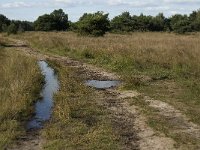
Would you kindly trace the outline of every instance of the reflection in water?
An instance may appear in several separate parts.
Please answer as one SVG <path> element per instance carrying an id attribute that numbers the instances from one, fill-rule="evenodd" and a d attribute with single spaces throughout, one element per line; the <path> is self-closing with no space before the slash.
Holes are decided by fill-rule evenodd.
<path id="1" fill-rule="evenodd" d="M 53 95 L 58 91 L 59 87 L 59 85 L 57 77 L 54 72 L 54 70 L 50 67 L 48 65 L 45 61 L 39 61 L 38 63 L 43 74 L 45 78 L 45 84 L 41 92 L 42 99 L 37 101 L 37 102 L 35 105 L 35 114 L 28 123 L 27 125 L 27 129 L 38 129 L 42 128 L 43 122 L 49 120 L 51 116 L 52 112 L 53 102 Z"/>
<path id="2" fill-rule="evenodd" d="M 120 81 L 106 81 L 92 80 L 88 80 L 87 82 L 86 80 L 86 85 L 91 86 L 89 87 L 93 87 L 99 89 L 106 89 L 117 86 L 120 84 Z"/>

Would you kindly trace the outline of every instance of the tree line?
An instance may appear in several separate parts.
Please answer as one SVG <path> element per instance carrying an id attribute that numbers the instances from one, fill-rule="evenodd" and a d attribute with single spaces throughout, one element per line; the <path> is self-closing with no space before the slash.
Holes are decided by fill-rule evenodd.
<path id="1" fill-rule="evenodd" d="M 15 34 L 19 32 L 30 31 L 73 31 L 78 33 L 82 35 L 103 36 L 106 32 L 121 33 L 133 32 L 137 31 L 144 32 L 148 31 L 163 32 L 174 32 L 178 33 L 195 32 L 200 32 L 200 10 L 194 11 L 188 15 L 176 14 L 170 17 L 165 17 L 161 12 L 157 16 L 153 16 L 141 14 L 137 16 L 138 15 L 132 15 L 128 12 L 124 12 L 110 20 L 109 15 L 99 11 L 95 13 L 86 13 L 81 16 L 77 22 L 72 22 L 68 20 L 68 15 L 62 9 L 58 9 L 49 14 L 45 14 L 41 16 L 39 16 L 37 20 L 33 22 L 23 21 L 9 20 L 5 15 L 0 15 L 0 32 L 6 32 L 9 34 L 13 33 Z"/>
<path id="2" fill-rule="evenodd" d="M 32 31 L 34 30 L 33 24 L 32 22 L 24 21 L 14 20 L 10 20 L 5 16 L 0 14 L 0 32 L 7 32 L 9 34 L 16 34 L 17 32 Z"/>

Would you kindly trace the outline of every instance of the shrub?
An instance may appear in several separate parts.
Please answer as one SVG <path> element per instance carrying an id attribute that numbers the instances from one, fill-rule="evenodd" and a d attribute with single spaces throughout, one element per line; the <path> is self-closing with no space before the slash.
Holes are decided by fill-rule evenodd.
<path id="1" fill-rule="evenodd" d="M 8 35 L 13 34 L 17 34 L 18 28 L 17 30 L 17 26 L 13 23 L 12 23 L 8 26 L 7 31 Z"/>
<path id="2" fill-rule="evenodd" d="M 39 16 L 39 17 L 34 23 L 35 30 L 40 31 L 50 31 L 54 30 L 61 31 L 65 30 L 69 28 L 68 17 L 68 15 L 64 13 L 62 9 L 58 9 L 60 10 L 55 10 L 50 14 L 46 14 L 42 16 Z"/>
<path id="3" fill-rule="evenodd" d="M 108 14 L 104 14 L 103 12 L 97 12 L 93 14 L 90 13 L 90 14 L 85 13 L 79 20 L 77 23 L 77 30 L 79 34 L 84 35 L 98 36 L 102 36 L 108 31 L 109 27 L 109 23 Z"/>

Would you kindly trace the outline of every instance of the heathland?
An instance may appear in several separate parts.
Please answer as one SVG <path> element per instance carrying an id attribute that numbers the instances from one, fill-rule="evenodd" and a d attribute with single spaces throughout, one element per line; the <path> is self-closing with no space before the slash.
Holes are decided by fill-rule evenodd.
<path id="1" fill-rule="evenodd" d="M 25 130 L 23 126 L 24 122 L 29 118 L 33 111 L 33 104 L 35 100 L 39 97 L 40 88 L 43 80 L 37 64 L 35 59 L 29 58 L 18 52 L 17 52 L 15 48 L 11 47 L 6 47 L 9 45 L 9 41 L 1 36 L 0 39 L 0 97 L 0 149 L 3 149 L 11 143 L 18 137 L 25 134 Z"/>
<path id="2" fill-rule="evenodd" d="M 200 53 L 199 49 L 200 45 L 200 33 L 194 33 L 182 35 L 172 33 L 152 32 L 137 32 L 126 34 L 114 34 L 108 33 L 103 37 L 86 37 L 80 36 L 72 32 L 28 32 L 10 36 L 2 35 L 0 52 L 1 60 L 1 76 L 0 87 L 2 106 L 0 110 L 0 116 L 3 122 L 0 127 L 1 136 L 0 143 L 2 147 L 14 142 L 22 134 L 24 134 L 23 123 L 31 113 L 32 103 L 38 95 L 42 79 L 37 67 L 37 55 L 44 58 L 47 58 L 47 62 L 53 67 L 58 75 L 60 86 L 59 92 L 55 96 L 52 118 L 50 120 L 40 132 L 44 149 L 129 149 L 133 148 L 137 149 L 145 147 L 141 143 L 142 137 L 136 128 L 138 115 L 135 111 L 139 111 L 141 115 L 145 116 L 148 128 L 149 126 L 156 133 L 148 137 L 153 137 L 159 135 L 172 139 L 175 143 L 174 147 L 177 149 L 198 149 L 200 141 L 199 136 L 199 130 L 191 130 L 194 129 L 199 129 L 200 123 L 200 87 L 199 83 L 200 69 Z M 123 83 L 118 89 L 120 92 L 125 91 L 137 91 L 141 95 L 125 98 L 121 97 L 112 91 L 106 90 L 99 91 L 88 87 L 84 84 L 85 80 L 92 76 L 91 70 L 89 74 L 83 64 L 87 64 L 115 73 Z M 23 43 L 23 45 L 7 44 L 9 38 L 14 43 L 17 41 Z M 98 78 L 99 74 L 94 78 Z"/>
<path id="3" fill-rule="evenodd" d="M 188 117 L 190 121 L 200 125 L 200 109 L 199 111 L 200 103 L 199 101 L 200 97 L 199 93 L 200 91 L 199 79 L 200 71 L 200 62 L 199 39 L 200 35 L 197 33 L 185 35 L 179 35 L 172 33 L 157 33 L 149 32 L 143 33 L 137 32 L 126 35 L 114 34 L 106 34 L 105 37 L 98 37 L 100 38 L 78 36 L 74 33 L 70 32 L 27 32 L 27 33 L 14 36 L 13 37 L 22 40 L 41 53 L 49 55 L 54 55 L 65 56 L 101 67 L 113 72 L 117 73 L 120 77 L 124 84 L 121 88 L 125 90 L 137 90 L 153 98 L 167 103 L 179 110 Z M 148 123 L 156 130 L 158 130 L 173 138 L 181 144 L 190 143 L 197 144 L 198 142 L 191 138 L 190 135 L 170 133 L 171 130 L 176 130 L 176 121 L 172 122 L 167 119 L 160 116 L 141 102 L 135 101 L 132 104 L 141 106 L 149 118 Z"/>

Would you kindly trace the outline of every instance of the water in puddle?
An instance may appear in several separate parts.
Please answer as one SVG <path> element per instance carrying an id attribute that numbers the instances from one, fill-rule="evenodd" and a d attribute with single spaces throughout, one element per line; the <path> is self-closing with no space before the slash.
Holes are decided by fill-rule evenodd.
<path id="1" fill-rule="evenodd" d="M 59 87 L 58 79 L 56 75 L 55 74 L 54 70 L 50 67 L 48 65 L 45 61 L 39 61 L 38 63 L 43 74 L 45 78 L 45 84 L 41 92 L 42 99 L 37 101 L 37 102 L 35 105 L 35 114 L 28 123 L 27 126 L 27 128 L 28 130 L 33 129 L 38 129 L 42 128 L 44 122 L 50 119 L 52 113 L 53 101 L 53 95 L 58 91 Z"/>
<path id="2" fill-rule="evenodd" d="M 93 87 L 99 89 L 108 89 L 109 88 L 118 86 L 120 83 L 120 81 L 106 81 L 92 80 L 88 80 L 87 82 L 86 80 L 86 85 L 89 85 L 87 86 Z"/>

